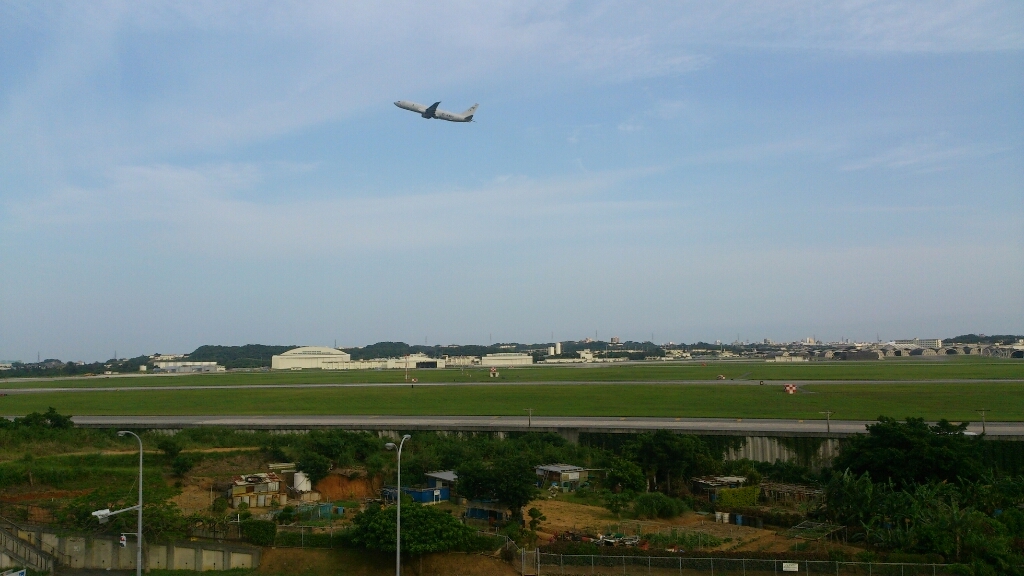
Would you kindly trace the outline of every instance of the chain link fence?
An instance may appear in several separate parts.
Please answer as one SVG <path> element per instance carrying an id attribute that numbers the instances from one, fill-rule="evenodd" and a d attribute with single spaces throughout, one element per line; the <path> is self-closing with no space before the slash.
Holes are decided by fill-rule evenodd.
<path id="1" fill-rule="evenodd" d="M 799 560 L 783 560 L 724 558 L 698 558 L 675 556 L 650 556 L 578 555 L 545 553 L 538 550 L 524 550 L 512 544 L 509 549 L 513 567 L 523 576 L 559 575 L 564 576 L 604 575 L 639 576 L 703 575 L 754 576 L 812 576 L 953 576 L 951 566 L 944 564 L 928 564 Z"/>

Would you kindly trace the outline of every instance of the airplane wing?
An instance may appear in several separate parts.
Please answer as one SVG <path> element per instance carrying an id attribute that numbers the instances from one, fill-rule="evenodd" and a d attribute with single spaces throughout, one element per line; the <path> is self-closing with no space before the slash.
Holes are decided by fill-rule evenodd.
<path id="1" fill-rule="evenodd" d="M 421 114 L 425 118 L 433 118 L 438 107 L 441 102 L 436 102 L 429 107 Z"/>

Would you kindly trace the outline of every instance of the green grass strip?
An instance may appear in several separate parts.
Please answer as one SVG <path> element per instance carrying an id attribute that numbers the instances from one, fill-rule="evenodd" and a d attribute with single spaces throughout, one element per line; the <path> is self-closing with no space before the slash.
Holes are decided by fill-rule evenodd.
<path id="1" fill-rule="evenodd" d="M 802 386 L 802 393 L 788 396 L 780 385 L 767 386 L 714 384 L 504 385 L 491 386 L 311 388 L 251 390 L 139 390 L 116 392 L 17 394 L 0 399 L 0 413 L 15 415 L 55 407 L 59 412 L 77 415 L 286 415 L 378 414 L 399 415 L 484 415 L 523 416 L 523 408 L 533 407 L 535 416 L 627 416 L 821 419 L 821 410 L 834 410 L 836 419 L 873 419 L 881 415 L 897 417 L 914 416 L 935 419 L 977 420 L 976 407 L 992 408 L 989 421 L 1024 421 L 1024 383 L 910 383 L 906 384 L 811 384 Z"/>

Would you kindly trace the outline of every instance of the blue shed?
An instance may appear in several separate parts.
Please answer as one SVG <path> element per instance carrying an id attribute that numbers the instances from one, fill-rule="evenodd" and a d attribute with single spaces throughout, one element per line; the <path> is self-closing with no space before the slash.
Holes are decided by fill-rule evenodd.
<path id="1" fill-rule="evenodd" d="M 450 499 L 450 489 L 446 487 L 440 488 L 406 487 L 402 487 L 402 491 L 411 497 L 413 501 L 422 504 L 434 504 Z M 394 501 L 396 493 L 395 487 L 391 486 L 383 489 L 382 495 L 385 500 Z"/>
<path id="2" fill-rule="evenodd" d="M 503 523 L 510 519 L 511 515 L 508 506 L 496 501 L 490 500 L 473 500 L 468 503 L 465 514 L 470 519 L 485 520 L 495 524 Z"/>

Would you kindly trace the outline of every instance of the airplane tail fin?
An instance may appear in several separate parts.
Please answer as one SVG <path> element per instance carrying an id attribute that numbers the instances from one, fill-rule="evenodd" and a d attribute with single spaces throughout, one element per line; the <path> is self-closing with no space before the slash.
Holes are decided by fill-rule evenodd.
<path id="1" fill-rule="evenodd" d="M 463 116 L 470 116 L 474 114 L 476 109 L 478 108 L 478 104 L 474 104 L 474 105 L 462 113 Z"/>

